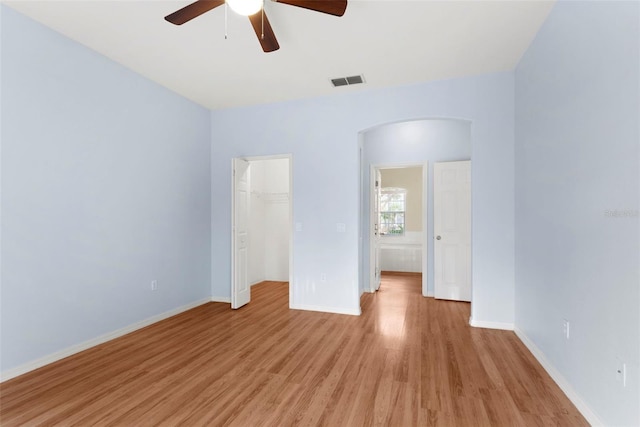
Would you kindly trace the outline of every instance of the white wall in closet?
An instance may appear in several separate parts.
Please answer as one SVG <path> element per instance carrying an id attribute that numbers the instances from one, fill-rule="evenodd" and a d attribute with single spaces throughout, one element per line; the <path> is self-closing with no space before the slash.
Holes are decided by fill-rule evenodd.
<path id="1" fill-rule="evenodd" d="M 251 160 L 251 189 L 249 259 L 249 277 L 252 284 L 260 283 L 265 280 L 280 281 L 288 281 L 289 275 L 289 205 L 290 201 L 289 180 L 289 159 Z"/>

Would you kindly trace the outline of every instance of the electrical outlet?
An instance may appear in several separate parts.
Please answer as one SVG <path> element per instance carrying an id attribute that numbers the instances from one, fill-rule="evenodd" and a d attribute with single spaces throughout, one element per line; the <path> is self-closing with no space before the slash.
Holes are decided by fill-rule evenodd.
<path id="1" fill-rule="evenodd" d="M 617 381 L 621 383 L 623 387 L 626 387 L 626 363 L 623 362 L 619 359 L 617 359 L 616 376 Z"/>
<path id="2" fill-rule="evenodd" d="M 567 319 L 563 319 L 563 334 L 566 339 L 569 340 L 570 336 L 570 323 Z"/>
<path id="3" fill-rule="evenodd" d="M 151 289 L 152 291 L 156 291 L 157 289 L 157 280 L 152 280 L 151 283 Z"/>

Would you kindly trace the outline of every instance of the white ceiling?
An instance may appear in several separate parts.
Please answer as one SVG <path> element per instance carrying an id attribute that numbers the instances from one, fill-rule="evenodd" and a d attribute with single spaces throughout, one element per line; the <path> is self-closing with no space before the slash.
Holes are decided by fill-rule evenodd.
<path id="1" fill-rule="evenodd" d="M 391 86 L 510 70 L 514 68 L 553 6 L 553 1 L 504 1 L 350 0 L 344 17 L 336 17 L 266 0 L 265 10 L 280 44 L 280 51 L 263 53 L 247 18 L 228 12 L 228 39 L 225 40 L 225 7 L 219 7 L 181 26 L 175 26 L 165 21 L 164 16 L 188 4 L 194 0 L 80 1 L 49 1 L 5 1 L 7 5 L 116 61 L 146 77 L 208 108 L 217 109 L 328 95 Z M 364 73 L 367 84 L 334 88 L 328 79 Z"/>

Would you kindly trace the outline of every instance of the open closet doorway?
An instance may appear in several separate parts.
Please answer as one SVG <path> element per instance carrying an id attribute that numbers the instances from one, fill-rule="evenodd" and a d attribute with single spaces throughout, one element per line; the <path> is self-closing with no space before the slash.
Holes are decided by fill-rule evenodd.
<path id="1" fill-rule="evenodd" d="M 284 156 L 254 157 L 233 160 L 232 223 L 232 267 L 231 302 L 234 309 L 240 308 L 251 301 L 251 290 L 253 286 L 272 287 L 286 286 L 291 300 L 292 254 L 292 213 L 291 192 L 292 186 L 291 155 Z"/>

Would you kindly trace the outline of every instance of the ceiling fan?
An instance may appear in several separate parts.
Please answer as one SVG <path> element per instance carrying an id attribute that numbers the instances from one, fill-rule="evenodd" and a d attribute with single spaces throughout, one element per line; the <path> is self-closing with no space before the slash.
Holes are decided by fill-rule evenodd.
<path id="1" fill-rule="evenodd" d="M 264 0 L 199 0 L 165 17 L 165 20 L 176 25 L 181 25 L 213 9 L 226 3 L 233 10 L 237 13 L 248 17 L 258 38 L 264 52 L 271 52 L 279 49 L 279 45 L 275 35 L 264 10 Z M 286 4 L 314 11 L 328 14 L 336 16 L 342 16 L 346 10 L 347 4 L 347 0 L 271 0 L 275 2 Z"/>

